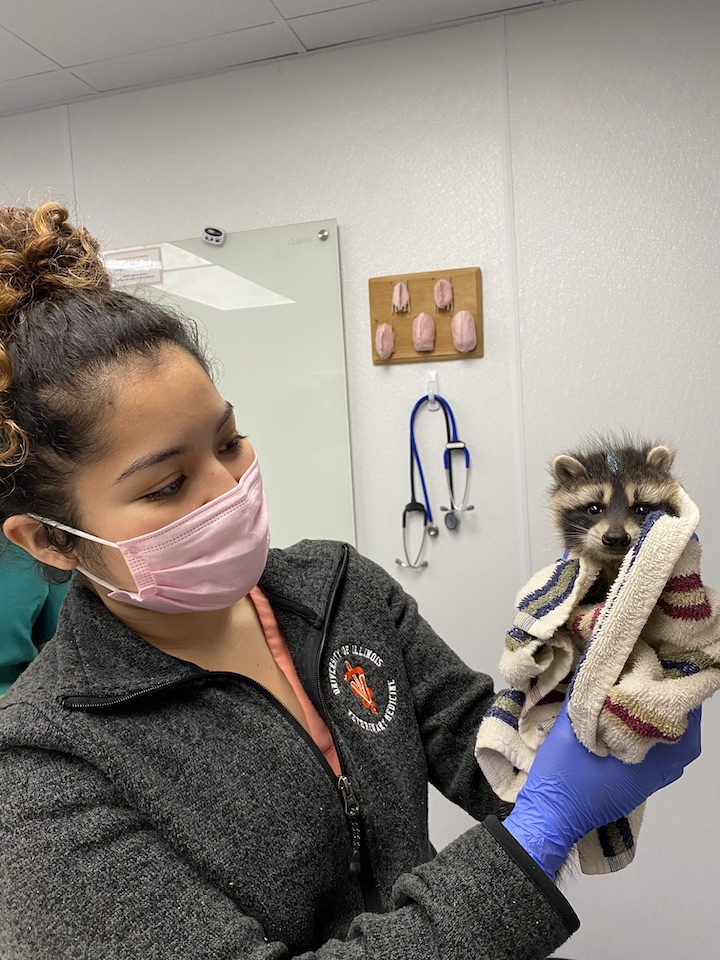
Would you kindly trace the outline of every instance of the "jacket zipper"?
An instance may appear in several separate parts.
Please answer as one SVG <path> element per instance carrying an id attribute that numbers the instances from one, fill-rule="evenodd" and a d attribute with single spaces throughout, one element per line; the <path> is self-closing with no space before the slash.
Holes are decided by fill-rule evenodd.
<path id="1" fill-rule="evenodd" d="M 140 699 L 170 690 L 193 686 L 204 681 L 207 677 L 203 674 L 195 674 L 178 680 L 166 682 L 121 696 L 113 698 L 85 698 L 77 696 L 65 696 L 59 698 L 60 705 L 69 710 L 95 710 L 100 711 L 122 705 L 137 699 Z M 235 674 L 226 674 L 235 677 L 240 676 Z"/>
<path id="2" fill-rule="evenodd" d="M 306 607 L 267 591 L 266 594 L 274 599 L 277 605 L 300 615 L 316 630 L 322 629 L 313 667 L 313 673 L 315 685 L 315 702 L 326 725 L 330 730 L 328 712 L 320 677 L 320 665 L 332 618 L 339 600 L 341 587 L 345 578 L 349 561 L 349 548 L 347 544 L 342 544 L 342 556 L 334 575 L 323 617 L 319 619 Z M 361 871 L 361 839 L 360 802 L 352 782 L 347 773 L 347 763 L 337 742 L 335 746 L 342 775 L 337 780 L 337 787 L 341 796 L 345 813 L 350 826 L 352 849 L 349 871 L 350 877 L 359 878 Z M 366 898 L 379 906 L 379 900 L 375 889 L 370 890 L 370 884 L 364 884 Z M 334 776 L 325 757 L 320 754 L 323 762 Z"/>
<path id="3" fill-rule="evenodd" d="M 321 682 L 320 671 L 320 666 L 330 627 L 331 620 L 339 601 L 340 589 L 345 577 L 349 560 L 349 548 L 344 543 L 342 557 L 335 574 L 331 588 L 325 615 L 322 624 L 322 630 L 315 657 L 314 676 L 317 701 L 322 709 L 323 717 L 326 723 L 328 714 Z"/>
<path id="4" fill-rule="evenodd" d="M 351 782 L 347 776 L 343 775 L 338 779 L 338 786 L 344 805 L 346 815 L 350 823 L 352 840 L 352 854 L 349 866 L 349 875 L 358 879 L 361 872 L 360 858 L 361 854 L 361 834 L 359 820 L 360 807 Z"/>
<path id="5" fill-rule="evenodd" d="M 339 601 L 341 588 L 344 582 L 349 561 L 349 546 L 343 543 L 341 560 L 334 576 L 322 625 L 322 630 L 315 657 L 314 672 L 316 699 L 325 724 L 330 728 L 329 717 L 321 680 L 321 662 L 330 629 L 332 619 Z M 348 766 L 338 744 L 335 746 L 343 773 L 338 781 L 338 786 L 350 827 L 352 842 L 352 853 L 349 868 L 350 876 L 359 879 L 362 869 L 361 864 L 362 840 L 360 799 L 347 772 Z M 362 886 L 367 905 L 379 910 L 380 904 L 378 893 L 372 877 L 365 877 Z"/>

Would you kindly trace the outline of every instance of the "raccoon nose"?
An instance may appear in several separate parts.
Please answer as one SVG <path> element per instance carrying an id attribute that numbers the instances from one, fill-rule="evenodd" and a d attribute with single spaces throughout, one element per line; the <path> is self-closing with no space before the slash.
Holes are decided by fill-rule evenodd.
<path id="1" fill-rule="evenodd" d="M 617 531 L 609 530 L 602 536 L 602 543 L 609 547 L 618 546 L 625 547 L 630 545 L 631 539 L 630 535 L 624 530 Z"/>

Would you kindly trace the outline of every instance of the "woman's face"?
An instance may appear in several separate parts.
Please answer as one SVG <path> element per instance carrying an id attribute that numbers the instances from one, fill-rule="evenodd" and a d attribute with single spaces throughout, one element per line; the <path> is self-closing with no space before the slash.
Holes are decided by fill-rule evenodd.
<path id="1" fill-rule="evenodd" d="M 153 360 L 141 357 L 124 364 L 113 378 L 106 409 L 99 411 L 107 451 L 97 463 L 82 470 L 74 481 L 73 489 L 82 531 L 115 542 L 149 533 L 182 517 L 233 488 L 256 456 L 249 442 L 238 435 L 232 407 L 220 395 L 200 364 L 183 350 L 167 346 Z M 103 570 L 91 556 L 82 564 L 90 571 L 121 589 L 135 590 L 135 583 L 119 551 L 109 546 L 97 546 Z"/>

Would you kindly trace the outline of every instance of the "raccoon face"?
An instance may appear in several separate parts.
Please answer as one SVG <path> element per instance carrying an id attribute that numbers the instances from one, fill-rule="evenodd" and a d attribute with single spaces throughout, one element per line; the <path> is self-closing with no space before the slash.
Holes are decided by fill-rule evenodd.
<path id="1" fill-rule="evenodd" d="M 677 516 L 680 510 L 679 483 L 670 473 L 675 453 L 665 446 L 612 446 L 603 442 L 574 455 L 562 454 L 553 460 L 551 468 L 556 484 L 552 493 L 551 506 L 553 519 L 571 556 L 584 556 L 605 566 L 619 567 L 625 554 L 636 540 L 645 517 L 656 510 Z"/>

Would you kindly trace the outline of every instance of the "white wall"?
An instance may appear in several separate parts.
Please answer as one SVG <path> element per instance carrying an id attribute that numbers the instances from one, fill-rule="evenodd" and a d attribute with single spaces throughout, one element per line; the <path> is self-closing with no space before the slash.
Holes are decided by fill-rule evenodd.
<path id="1" fill-rule="evenodd" d="M 522 339 L 522 376 L 533 562 L 544 561 L 551 536 L 542 505 L 543 460 L 589 427 L 622 426 L 677 444 L 679 471 L 704 514 L 700 527 L 707 582 L 720 585 L 720 516 L 714 496 L 719 459 L 715 433 L 720 406 L 718 309 L 720 305 L 718 172 L 720 160 L 720 4 L 713 0 L 627 2 L 589 2 L 509 19 L 509 68 Z M 558 952 L 583 959 L 717 957 L 717 891 L 714 866 L 720 847 L 713 814 L 720 785 L 720 701 L 714 700 L 705 710 L 704 755 L 682 782 L 649 803 L 635 865 L 614 878 L 589 878 L 572 885 L 571 898 L 584 922 L 572 946 Z"/>
<path id="2" fill-rule="evenodd" d="M 720 463 L 714 444 L 720 340 L 714 326 L 718 303 L 718 212 L 720 4 L 713 0 L 580 0 L 568 4 L 420 36 L 327 53 L 0 121 L 0 201 L 40 199 L 49 191 L 75 203 L 78 215 L 108 248 L 196 235 L 209 221 L 233 230 L 332 217 L 339 220 L 355 489 L 359 548 L 399 577 L 419 599 L 422 611 L 469 663 L 494 673 L 516 589 L 531 570 L 555 555 L 545 507 L 545 460 L 590 429 L 625 426 L 678 444 L 680 473 L 702 509 L 707 581 L 720 586 L 720 525 L 711 491 Z M 431 566 L 421 573 L 399 571 L 400 511 L 407 500 L 406 423 L 411 405 L 425 389 L 428 364 L 375 368 L 370 360 L 367 277 L 472 264 L 483 268 L 487 357 L 437 365 L 441 392 L 452 401 L 474 459 L 472 499 L 477 506 L 454 541 L 447 535 L 432 545 Z M 720 702 L 706 707 L 704 758 L 679 783 L 650 803 L 636 864 L 618 877 L 574 880 L 568 893 L 584 924 L 563 955 L 583 960 L 637 960 L 716 955 L 714 865 L 720 857 L 712 805 L 720 784 Z M 433 833 L 440 844 L 463 829 L 465 818 L 434 797 Z M 440 425 L 427 415 L 422 425 L 424 458 L 439 454 Z M 432 501 L 442 502 L 442 479 L 438 470 Z"/>

